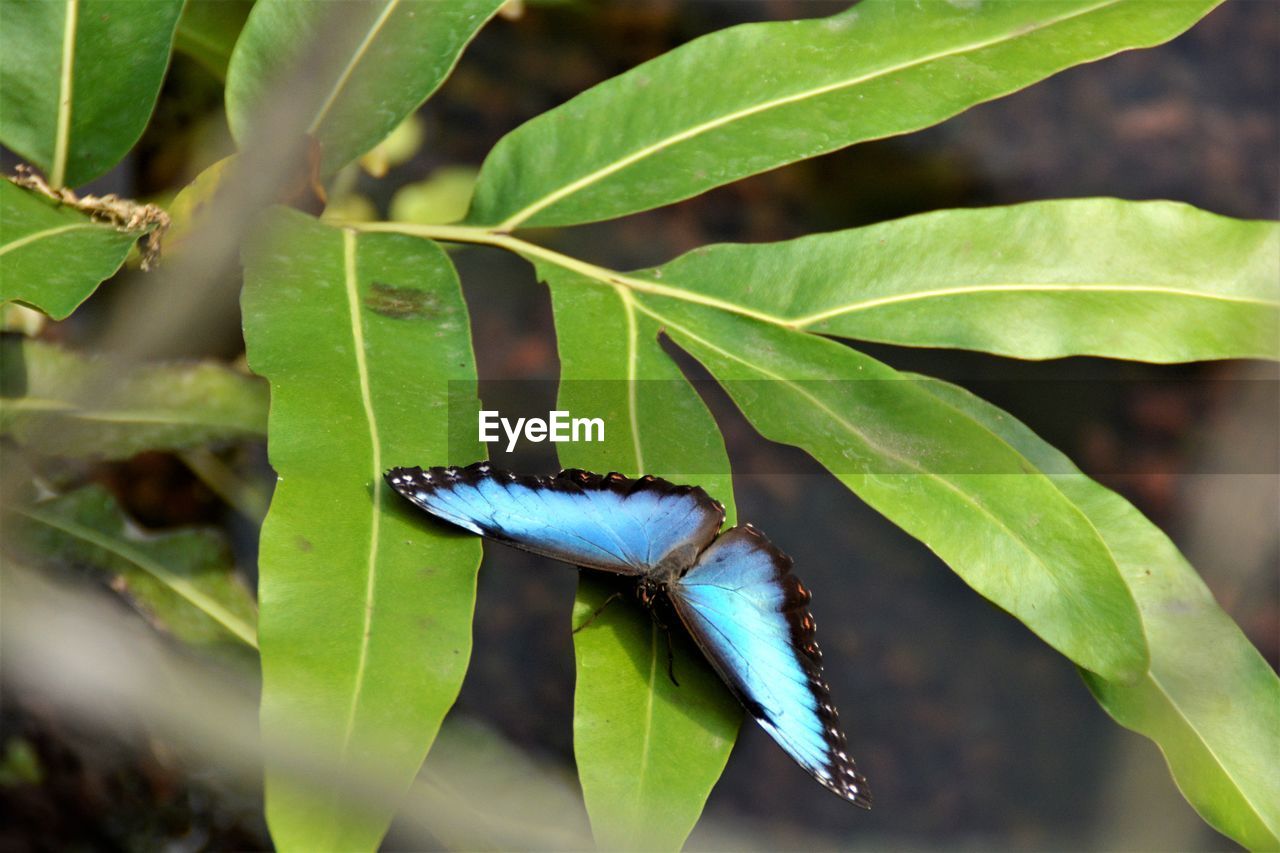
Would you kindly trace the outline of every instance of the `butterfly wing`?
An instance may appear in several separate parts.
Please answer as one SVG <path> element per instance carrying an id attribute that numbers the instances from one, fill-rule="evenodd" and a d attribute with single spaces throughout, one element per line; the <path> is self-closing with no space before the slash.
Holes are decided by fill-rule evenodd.
<path id="1" fill-rule="evenodd" d="M 390 487 L 427 512 L 472 532 L 548 557 L 578 565 L 624 574 L 645 574 L 662 564 L 687 567 L 715 535 L 724 519 L 723 507 L 698 487 L 678 486 L 656 477 L 629 479 L 615 473 L 603 476 L 570 468 L 553 477 L 528 477 L 494 470 L 485 462 L 465 467 L 393 468 L 384 475 Z"/>
<path id="2" fill-rule="evenodd" d="M 815 623 L 806 606 L 811 595 L 790 571 L 792 561 L 750 525 L 725 531 L 701 556 L 696 565 L 667 589 L 679 616 L 718 673 L 750 713 L 794 759 L 828 789 L 862 807 L 870 808 L 869 787 L 846 752 L 846 741 L 820 667 L 821 655 L 815 640 Z"/>

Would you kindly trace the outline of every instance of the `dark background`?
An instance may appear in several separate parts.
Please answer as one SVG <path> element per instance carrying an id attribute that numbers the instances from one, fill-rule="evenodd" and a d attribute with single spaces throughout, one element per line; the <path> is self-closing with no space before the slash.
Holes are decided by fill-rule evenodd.
<path id="1" fill-rule="evenodd" d="M 709 823 L 735 826 L 763 848 L 1231 849 L 1182 801 L 1154 745 L 1110 722 L 1068 662 L 972 591 L 920 544 L 876 514 L 800 452 L 762 440 L 719 393 L 703 384 L 739 472 L 735 490 L 739 512 L 790 553 L 810 589 L 828 674 L 858 764 L 872 781 L 877 808 L 865 814 L 823 791 L 749 722 L 706 809 Z M 1074 69 L 921 133 L 863 145 L 736 183 L 677 205 L 614 222 L 534 235 L 540 243 L 621 270 L 654 264 L 707 242 L 776 240 L 938 209 L 1082 196 L 1176 199 L 1234 217 L 1275 218 L 1280 194 L 1280 3 L 1232 0 L 1175 42 Z M 859 345 L 892 365 L 958 381 L 1006 408 L 1134 503 L 1173 538 L 1274 667 L 1280 645 L 1280 584 L 1276 575 L 1275 367 L 1244 362 L 1159 366 L 1081 359 L 1031 363 L 974 354 Z M 386 212 L 394 188 L 448 165 L 477 164 L 503 133 L 585 88 L 704 33 L 744 21 L 824 16 L 843 4 L 781 2 L 530 4 L 519 21 L 496 20 L 481 32 L 444 88 L 424 109 L 428 137 L 420 155 L 378 182 L 362 176 L 358 187 Z M 0 849 L 238 849 L 267 844 L 253 792 L 228 790 L 211 771 L 176 760 L 161 744 L 104 744 L 50 707 L 5 696 L 4 727 L 34 743 L 47 777 L 38 789 L 0 785 Z M 455 714 L 481 720 L 526 751 L 571 768 L 573 656 L 569 627 L 575 572 L 501 547 L 489 547 L 481 573 L 473 659 Z M 545 381 L 558 375 L 549 299 L 525 262 L 491 249 L 454 252 L 469 304 L 482 378 Z M 198 140 L 218 123 L 220 89 L 199 67 L 176 58 L 152 127 L 136 155 L 93 188 L 141 197 L 179 186 L 204 152 Z M 154 525 L 228 520 L 220 503 L 171 459 L 153 454 L 98 470 L 142 519 Z M 242 348 L 237 324 L 197 335 L 194 354 L 234 357 Z M 57 333 L 68 342 L 83 342 L 116 297 L 107 291 Z M 550 382 L 529 383 L 530 404 L 548 408 Z M 715 846 L 717 837 L 699 828 L 689 846 Z M 243 531 L 242 553 L 252 558 L 252 531 Z"/>

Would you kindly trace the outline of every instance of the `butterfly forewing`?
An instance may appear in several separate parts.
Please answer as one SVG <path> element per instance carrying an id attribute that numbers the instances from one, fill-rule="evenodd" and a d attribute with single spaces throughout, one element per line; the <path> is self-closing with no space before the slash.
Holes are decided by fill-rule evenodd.
<path id="1" fill-rule="evenodd" d="M 791 756 L 825 786 L 859 806 L 871 806 L 867 783 L 846 753 L 846 741 L 821 670 L 814 621 L 807 608 L 809 593 L 790 572 L 791 560 L 749 525 L 724 532 L 701 556 L 695 566 L 667 589 L 674 607 L 707 658 L 750 713 Z"/>
<path id="2" fill-rule="evenodd" d="M 570 469 L 552 477 L 519 476 L 493 470 L 485 462 L 461 468 L 395 468 L 385 474 L 389 486 L 428 513 L 470 531 L 567 563 L 624 574 L 647 574 L 666 561 L 686 565 L 713 539 L 724 518 L 723 508 L 698 487 L 677 486 L 656 477 L 629 479 L 616 474 L 600 475 Z"/>

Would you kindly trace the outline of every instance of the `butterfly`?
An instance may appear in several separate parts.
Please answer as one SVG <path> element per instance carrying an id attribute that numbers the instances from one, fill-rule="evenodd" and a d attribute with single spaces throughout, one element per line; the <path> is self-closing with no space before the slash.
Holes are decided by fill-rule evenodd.
<path id="1" fill-rule="evenodd" d="M 636 578 L 636 596 L 651 609 L 659 605 L 673 609 L 713 668 L 747 711 L 800 766 L 831 791 L 859 806 L 871 807 L 868 784 L 846 752 L 846 742 L 821 669 L 821 654 L 815 640 L 815 621 L 806 607 L 811 594 L 790 571 L 793 561 L 750 524 L 721 531 L 725 509 L 698 486 L 677 485 L 649 475 L 634 480 L 613 472 L 603 476 L 571 468 L 551 477 L 514 475 L 481 462 L 466 467 L 392 468 L 384 476 L 391 488 L 429 514 L 475 534 L 566 563 Z"/>

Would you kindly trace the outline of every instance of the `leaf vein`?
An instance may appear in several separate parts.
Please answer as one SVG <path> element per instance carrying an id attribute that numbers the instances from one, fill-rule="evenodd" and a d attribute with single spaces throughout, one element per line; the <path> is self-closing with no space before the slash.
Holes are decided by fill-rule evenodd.
<path id="1" fill-rule="evenodd" d="M 56 126 L 55 131 L 55 141 L 50 178 L 53 187 L 61 188 L 65 181 L 69 145 L 75 45 L 78 20 L 78 0 L 67 0 L 65 14 Z"/>
<path id="2" fill-rule="evenodd" d="M 897 294 L 849 303 L 789 320 L 784 324 L 797 328 L 802 328 L 834 317 L 906 302 L 953 296 L 962 296 L 992 292 L 1079 292 L 1160 294 L 1169 296 L 1260 305 L 1264 307 L 1280 308 L 1280 302 L 1255 297 L 1199 292 L 1182 288 L 1145 285 L 1090 283 L 1003 283 L 974 286 L 959 286 Z"/>
<path id="3" fill-rule="evenodd" d="M 360 306 L 356 261 L 357 249 L 356 231 L 343 230 L 343 272 L 349 312 L 357 373 L 360 387 L 362 403 L 370 438 L 373 488 L 369 546 L 366 567 L 363 630 L 350 704 L 339 759 L 340 764 L 345 761 L 353 734 L 358 707 L 366 678 L 374 604 L 373 599 L 376 584 L 383 491 L 379 486 L 382 468 L 380 436 L 372 400 Z"/>
<path id="4" fill-rule="evenodd" d="M 401 0 L 389 0 L 384 9 L 379 15 L 338 77 L 317 114 L 308 127 L 307 133 L 314 135 L 327 116 L 357 66 L 363 59 L 372 43 L 381 32 L 391 14 L 399 4 Z"/>

